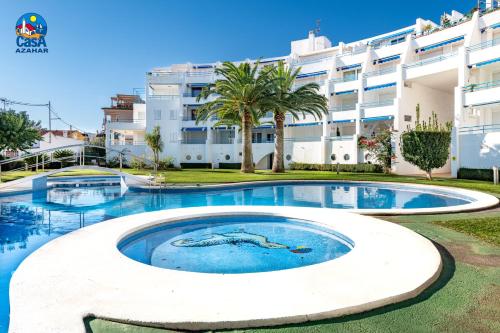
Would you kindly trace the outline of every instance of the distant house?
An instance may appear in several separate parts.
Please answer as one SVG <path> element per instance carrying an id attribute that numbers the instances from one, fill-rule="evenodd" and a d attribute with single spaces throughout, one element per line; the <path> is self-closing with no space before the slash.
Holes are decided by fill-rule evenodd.
<path id="1" fill-rule="evenodd" d="M 42 134 L 42 140 L 38 141 L 29 151 L 31 153 L 53 148 L 70 149 L 76 152 L 80 152 L 80 147 L 64 148 L 63 147 L 71 145 L 81 145 L 88 141 L 88 137 L 86 133 L 74 130 L 54 130 L 50 131 L 44 131 Z"/>
<path id="2" fill-rule="evenodd" d="M 16 31 L 18 35 L 24 35 L 31 36 L 36 33 L 36 30 L 34 26 L 29 23 L 26 23 L 25 19 L 23 18 L 22 24 L 16 26 Z"/>

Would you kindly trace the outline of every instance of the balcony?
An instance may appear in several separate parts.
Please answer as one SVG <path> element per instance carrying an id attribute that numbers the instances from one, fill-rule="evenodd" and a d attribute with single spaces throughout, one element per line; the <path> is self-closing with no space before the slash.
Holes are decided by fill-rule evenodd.
<path id="1" fill-rule="evenodd" d="M 390 106 L 394 105 L 394 99 L 390 99 L 386 100 L 378 101 L 362 103 L 360 107 L 364 109 L 369 108 L 376 108 Z"/>
<path id="2" fill-rule="evenodd" d="M 500 53 L 500 38 L 487 41 L 472 46 L 466 49 L 469 55 L 468 59 L 469 61 L 469 67 L 471 67 L 475 64 L 479 64 L 491 60 L 496 59 Z"/>
<path id="3" fill-rule="evenodd" d="M 406 73 L 406 79 L 411 79 L 424 76 L 441 73 L 447 71 L 456 69 L 457 65 L 457 52 L 451 52 L 449 53 L 430 58 L 421 60 L 408 65 L 402 65 Z"/>
<path id="4" fill-rule="evenodd" d="M 183 83 L 184 79 L 184 73 L 180 72 L 151 72 L 149 73 L 148 74 L 148 82 L 151 84 L 179 84 Z"/>
<path id="5" fill-rule="evenodd" d="M 366 78 L 380 76 L 396 72 L 397 68 L 396 66 L 392 66 L 392 67 L 385 68 L 369 72 L 365 73 L 364 73 L 363 77 Z"/>
<path id="6" fill-rule="evenodd" d="M 349 141 L 353 140 L 354 136 L 355 135 L 344 135 L 340 136 L 332 136 L 328 139 L 331 141 Z"/>
<path id="7" fill-rule="evenodd" d="M 145 130 L 146 124 L 146 120 L 144 119 L 116 119 L 112 120 L 108 120 L 106 123 L 106 127 L 109 129 L 114 130 Z"/>
<path id="8" fill-rule="evenodd" d="M 471 84 L 463 88 L 465 95 L 465 100 L 464 102 L 465 106 L 474 106 L 481 105 L 498 102 L 500 99 L 500 80 L 495 81 L 487 82 L 476 84 Z"/>
<path id="9" fill-rule="evenodd" d="M 183 144 L 187 144 L 191 145 L 192 144 L 206 144 L 206 138 L 192 138 L 186 139 L 187 138 L 181 140 L 182 145 Z"/>
<path id="10" fill-rule="evenodd" d="M 343 104 L 341 105 L 337 105 L 333 107 L 328 111 L 332 112 L 337 112 L 352 111 L 356 110 L 356 104 Z"/>

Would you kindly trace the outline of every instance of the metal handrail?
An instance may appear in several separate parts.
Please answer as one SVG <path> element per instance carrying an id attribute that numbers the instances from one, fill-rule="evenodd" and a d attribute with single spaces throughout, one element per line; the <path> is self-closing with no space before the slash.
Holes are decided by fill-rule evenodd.
<path id="1" fill-rule="evenodd" d="M 433 63 L 438 62 L 457 56 L 458 52 L 452 52 L 447 54 L 434 57 L 426 59 L 407 65 L 403 65 L 404 68 L 408 69 L 422 66 Z"/>
<path id="2" fill-rule="evenodd" d="M 105 122 L 110 123 L 145 123 L 146 121 L 146 119 L 109 119 Z"/>
<path id="3" fill-rule="evenodd" d="M 464 133 L 471 134 L 484 134 L 490 132 L 499 132 L 500 130 L 500 124 L 491 124 L 487 125 L 480 125 L 470 126 L 460 127 L 459 129 L 459 133 L 464 134 Z"/>
<path id="4" fill-rule="evenodd" d="M 466 48 L 466 51 L 470 52 L 484 49 L 498 45 L 500 45 L 500 38 L 495 38 L 497 39 L 490 40 L 476 44 Z"/>
<path id="5" fill-rule="evenodd" d="M 370 77 L 383 75 L 396 72 L 397 68 L 396 66 L 392 66 L 390 67 L 373 71 L 369 72 L 363 74 L 363 77 L 366 78 Z"/>
<path id="6" fill-rule="evenodd" d="M 371 108 L 387 106 L 394 105 L 394 99 L 389 99 L 387 100 L 378 101 L 372 102 L 361 103 L 361 108 Z"/>
<path id="7" fill-rule="evenodd" d="M 465 92 L 472 92 L 481 90 L 488 89 L 500 86 L 500 80 L 496 80 L 496 81 L 485 82 L 477 84 L 470 84 L 464 87 L 463 90 Z"/>
<path id="8" fill-rule="evenodd" d="M 329 109 L 329 111 L 334 112 L 352 111 L 356 109 L 356 104 L 341 104 L 343 105 L 338 105 L 333 107 Z"/>
<path id="9" fill-rule="evenodd" d="M 331 141 L 349 141 L 353 139 L 354 135 L 343 135 L 341 136 L 330 136 L 329 139 Z"/>
<path id="10" fill-rule="evenodd" d="M 284 138 L 284 141 L 295 142 L 308 142 L 317 141 L 321 141 L 321 139 L 318 135 L 318 137 L 307 137 L 289 138 Z"/>

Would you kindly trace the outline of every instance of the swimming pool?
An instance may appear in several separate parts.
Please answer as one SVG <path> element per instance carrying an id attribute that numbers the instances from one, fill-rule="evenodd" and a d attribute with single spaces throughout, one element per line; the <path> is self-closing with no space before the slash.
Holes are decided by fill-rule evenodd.
<path id="1" fill-rule="evenodd" d="M 349 252 L 353 247 L 354 243 L 345 236 L 323 227 L 292 218 L 265 216 L 218 216 L 194 219 L 153 228 L 140 232 L 123 240 L 118 246 L 121 252 L 131 259 L 156 267 L 193 272 L 227 274 L 254 273 L 289 269 L 311 265 L 335 259 Z"/>
<path id="2" fill-rule="evenodd" d="M 9 312 L 8 289 L 10 279 L 12 274 L 24 258 L 44 244 L 55 238 L 77 229 L 113 218 L 139 213 L 176 208 L 203 206 L 243 205 L 248 206 L 287 206 L 337 208 L 371 212 L 390 213 L 399 211 L 411 213 L 433 209 L 440 211 L 455 207 L 460 208 L 475 205 L 479 200 L 470 191 L 460 190 L 461 193 L 444 188 L 395 184 L 332 182 L 282 182 L 278 183 L 245 184 L 226 187 L 203 188 L 191 190 L 153 191 L 125 190 L 118 186 L 74 188 L 55 188 L 40 192 L 0 196 L 0 333 L 6 332 Z M 490 205 L 498 203 L 490 198 Z M 488 197 L 485 193 L 478 196 Z"/>

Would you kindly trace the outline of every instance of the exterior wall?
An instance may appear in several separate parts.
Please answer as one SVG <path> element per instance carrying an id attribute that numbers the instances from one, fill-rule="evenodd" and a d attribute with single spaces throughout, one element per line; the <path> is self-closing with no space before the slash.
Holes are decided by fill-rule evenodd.
<path id="1" fill-rule="evenodd" d="M 51 135 L 51 141 L 49 144 L 49 134 L 47 133 L 42 136 L 43 140 L 39 142 L 36 148 L 30 149 L 29 152 L 33 153 L 41 151 L 48 149 L 55 149 L 66 146 L 71 145 L 82 145 L 85 143 L 83 140 L 79 140 L 67 137 Z M 69 149 L 75 152 L 79 152 L 81 148 L 77 147 L 71 148 L 63 148 L 65 149 Z"/>
<path id="2" fill-rule="evenodd" d="M 480 117 L 470 117 L 467 104 L 490 103 L 497 94 L 498 87 L 481 91 L 464 92 L 463 88 L 469 83 L 479 83 L 493 76 L 489 73 L 477 75 L 472 67 L 479 62 L 498 58 L 498 45 L 478 48 L 475 52 L 468 49 L 476 44 L 491 41 L 498 34 L 489 27 L 500 22 L 500 10 L 480 16 L 477 12 L 471 19 L 464 19 L 454 26 L 430 33 L 423 33 L 424 27 L 430 26 L 438 30 L 438 25 L 429 20 L 417 19 L 415 25 L 360 41 L 332 46 L 328 39 L 310 33 L 305 40 L 292 41 L 290 55 L 273 58 L 262 59 L 262 63 L 271 63 L 282 59 L 294 68 L 301 67 L 301 78 L 297 79 L 296 87 L 309 82 L 317 82 L 320 86 L 320 92 L 329 98 L 330 113 L 320 121 L 309 116 L 296 121 L 287 116 L 286 124 L 301 124 L 305 126 L 285 127 L 285 164 L 287 168 L 291 162 L 316 163 L 352 163 L 365 162 L 365 152 L 358 149 L 357 144 L 358 137 L 389 127 L 395 131 L 396 162 L 392 170 L 399 174 L 418 174 L 423 172 L 403 161 L 399 149 L 399 134 L 415 122 L 415 107 L 419 103 L 421 107 L 421 119 L 426 120 L 434 110 L 440 122 L 452 121 L 455 127 L 454 133 L 458 133 L 465 124 L 481 125 L 494 123 L 494 119 L 500 118 L 492 113 L 475 111 Z M 241 135 L 237 129 L 235 139 L 224 144 L 214 142 L 213 121 L 197 124 L 189 119 L 182 119 L 186 105 L 193 106 L 200 104 L 191 94 L 192 87 L 212 82 L 217 79 L 212 70 L 221 63 L 197 64 L 186 63 L 153 69 L 147 78 L 147 95 L 144 109 L 134 107 L 134 119 L 140 118 L 139 113 L 146 112 L 145 126 L 133 125 L 114 126 L 114 130 L 135 130 L 140 135 L 151 130 L 158 124 L 165 146 L 162 157 L 173 156 L 176 165 L 186 162 L 195 163 L 213 163 L 216 168 L 219 163 L 237 163 L 241 161 Z M 475 139 L 469 141 L 462 147 L 463 138 L 454 134 L 452 143 L 453 173 L 463 164 L 463 158 L 475 150 L 468 146 L 477 146 Z M 266 167 L 274 148 L 272 143 L 253 143 L 254 161 L 258 168 Z M 206 131 L 206 142 L 193 144 L 182 143 L 185 131 Z M 432 46 L 462 36 L 463 40 L 418 53 L 417 49 Z M 351 80 L 345 78 L 349 69 L 342 68 L 361 64 L 357 77 Z M 377 60 L 396 55 L 400 58 L 392 62 L 381 63 Z M 488 135 L 488 143 L 496 147 L 497 135 Z M 485 154 L 483 166 L 492 163 L 492 153 Z M 451 170 L 449 161 L 446 166 L 434 173 L 447 173 Z M 462 18 L 461 13 L 454 12 L 449 16 L 452 20 Z M 149 155 L 149 150 L 145 147 L 133 147 Z M 425 64 L 417 64 L 425 58 Z M 391 85 L 383 89 L 377 86 Z M 342 93 L 355 91 L 349 95 Z"/>

